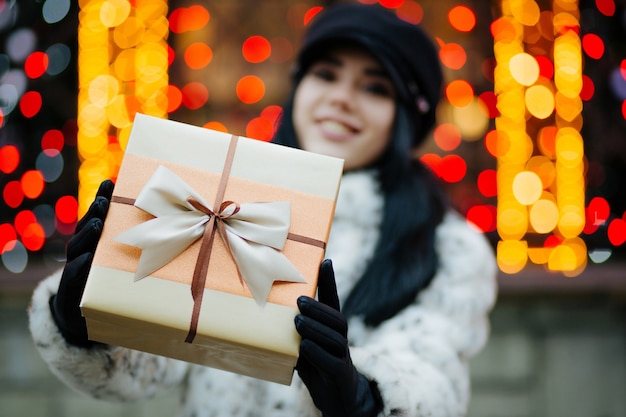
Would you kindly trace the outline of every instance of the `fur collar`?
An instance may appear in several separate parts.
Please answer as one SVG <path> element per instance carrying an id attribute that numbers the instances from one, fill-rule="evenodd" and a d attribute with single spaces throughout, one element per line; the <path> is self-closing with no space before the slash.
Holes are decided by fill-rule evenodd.
<path id="1" fill-rule="evenodd" d="M 325 256 L 332 260 L 335 272 L 338 293 L 340 300 L 344 301 L 364 271 L 372 256 L 379 238 L 379 228 L 382 220 L 383 204 L 383 198 L 376 172 L 371 169 L 347 173 L 343 175 L 332 227 Z"/>

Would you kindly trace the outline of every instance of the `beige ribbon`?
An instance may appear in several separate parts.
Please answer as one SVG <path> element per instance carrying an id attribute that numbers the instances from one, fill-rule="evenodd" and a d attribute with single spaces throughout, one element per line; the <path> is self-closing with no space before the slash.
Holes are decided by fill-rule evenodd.
<path id="1" fill-rule="evenodd" d="M 217 229 L 230 251 L 239 272 L 259 306 L 264 306 L 274 281 L 307 282 L 301 274 L 281 252 L 289 235 L 290 217 L 290 202 L 233 203 L 223 202 L 216 213 L 196 191 L 170 170 L 160 165 L 140 192 L 134 205 L 156 217 L 121 233 L 115 237 L 117 241 L 141 248 L 142 252 L 135 275 L 135 281 L 145 278 L 174 259 L 193 243 L 204 235 L 209 224 L 222 223 Z M 208 255 L 200 252 L 200 257 Z"/>

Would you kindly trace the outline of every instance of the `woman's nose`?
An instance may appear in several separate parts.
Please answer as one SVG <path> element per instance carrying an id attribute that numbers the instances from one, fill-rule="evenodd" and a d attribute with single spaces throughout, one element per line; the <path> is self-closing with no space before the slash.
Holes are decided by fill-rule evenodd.
<path id="1" fill-rule="evenodd" d="M 333 104 L 345 106 L 352 106 L 354 103 L 354 88 L 351 83 L 345 82 L 339 82 L 332 86 L 329 91 L 329 99 Z"/>

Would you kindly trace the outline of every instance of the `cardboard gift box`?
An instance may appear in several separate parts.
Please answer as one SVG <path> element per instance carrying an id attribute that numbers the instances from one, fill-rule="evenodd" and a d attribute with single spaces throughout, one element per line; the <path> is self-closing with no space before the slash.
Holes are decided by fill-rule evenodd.
<path id="1" fill-rule="evenodd" d="M 136 349 L 288 385 L 291 381 L 299 349 L 299 338 L 292 320 L 298 312 L 296 300 L 299 295 L 315 295 L 318 270 L 329 234 L 343 166 L 342 160 L 168 120 L 137 114 L 114 189 L 110 206 L 81 303 L 91 340 Z"/>

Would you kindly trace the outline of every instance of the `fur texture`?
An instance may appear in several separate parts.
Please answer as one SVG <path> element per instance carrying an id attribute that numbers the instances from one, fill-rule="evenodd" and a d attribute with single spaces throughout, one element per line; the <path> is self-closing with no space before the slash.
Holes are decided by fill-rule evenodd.
<path id="1" fill-rule="evenodd" d="M 480 351 L 486 342 L 489 331 L 487 316 L 495 301 L 496 291 L 495 276 L 496 268 L 491 248 L 485 238 L 455 213 L 448 213 L 437 231 L 437 246 L 441 266 L 429 287 L 422 291 L 413 304 L 375 328 L 365 326 L 358 316 L 350 320 L 349 336 L 353 361 L 359 371 L 377 382 L 384 401 L 383 416 L 440 417 L 459 417 L 465 415 L 470 393 L 468 369 L 468 359 Z M 106 346 L 83 349 L 68 345 L 57 330 L 49 311 L 48 300 L 56 291 L 60 277 L 60 271 L 41 282 L 34 292 L 30 309 L 30 329 L 37 348 L 54 373 L 69 386 L 98 398 L 119 401 L 130 401 L 156 394 L 165 389 L 179 389 L 181 393 L 180 417 L 319 416 L 305 388 L 297 376 L 289 387 L 123 348 Z M 372 255 L 378 236 L 383 204 L 376 179 L 371 171 L 344 175 L 326 256 L 333 260 L 340 299 L 344 300 Z"/>

